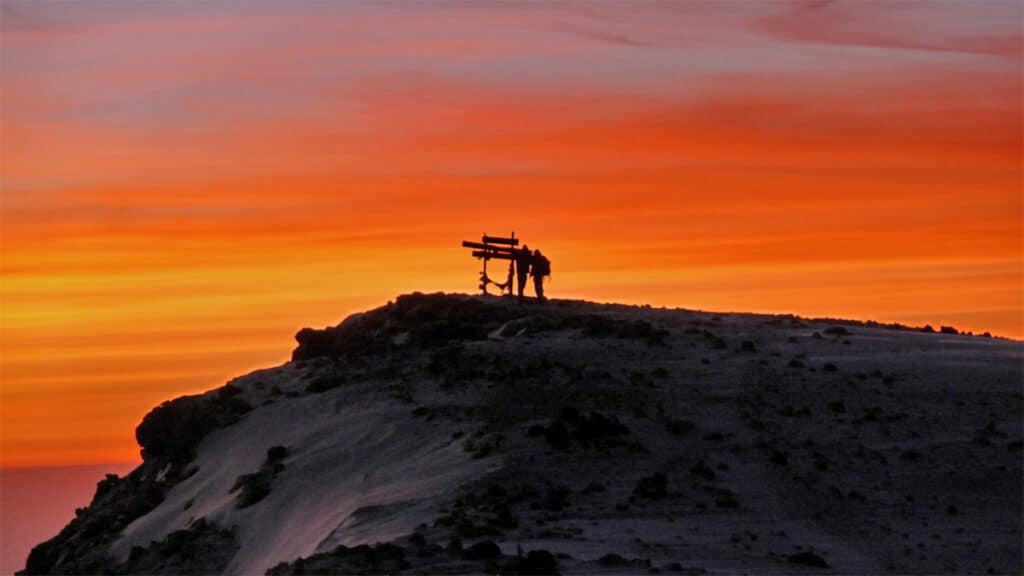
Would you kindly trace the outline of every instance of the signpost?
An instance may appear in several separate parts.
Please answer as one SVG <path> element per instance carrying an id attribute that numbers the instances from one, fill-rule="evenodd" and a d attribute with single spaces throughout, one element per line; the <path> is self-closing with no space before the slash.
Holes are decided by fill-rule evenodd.
<path id="1" fill-rule="evenodd" d="M 493 284 L 499 288 L 500 292 L 507 291 L 510 296 L 513 292 L 513 286 L 515 273 L 514 268 L 515 255 L 519 241 L 513 232 L 509 237 L 488 236 L 485 232 L 480 242 L 463 241 L 461 246 L 473 249 L 471 255 L 476 258 L 482 260 L 482 270 L 480 274 L 480 288 L 483 294 L 487 294 L 488 285 Z M 490 259 L 501 260 L 509 260 L 509 265 L 507 279 L 503 284 L 490 279 L 487 273 L 487 264 Z"/>

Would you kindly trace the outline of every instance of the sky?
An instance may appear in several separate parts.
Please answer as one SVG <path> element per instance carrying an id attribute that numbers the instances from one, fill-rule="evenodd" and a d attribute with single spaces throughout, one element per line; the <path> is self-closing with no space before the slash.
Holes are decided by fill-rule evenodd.
<path id="1" fill-rule="evenodd" d="M 552 259 L 549 296 L 722 311 L 772 312 L 955 327 L 1024 338 L 1024 234 L 1022 210 L 1022 3 L 1014 1 L 838 2 L 394 2 L 0 2 L 0 347 L 0 467 L 137 462 L 134 426 L 160 401 L 220 386 L 233 376 L 288 360 L 299 327 L 323 327 L 412 290 L 475 292 L 479 267 L 459 241 L 513 232 Z"/>

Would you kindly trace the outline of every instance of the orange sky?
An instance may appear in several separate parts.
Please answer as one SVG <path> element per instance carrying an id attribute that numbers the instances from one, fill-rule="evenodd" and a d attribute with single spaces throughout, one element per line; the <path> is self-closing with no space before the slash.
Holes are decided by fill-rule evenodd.
<path id="1" fill-rule="evenodd" d="M 3 2 L 0 147 L 2 262 L 0 466 L 23 466 L 135 460 L 134 425 L 161 400 L 218 386 L 231 376 L 287 360 L 297 328 L 335 324 L 347 314 L 415 290 L 474 291 L 478 267 L 458 241 L 512 230 L 553 259 L 552 296 L 720 310 L 778 312 L 939 325 L 1024 338 L 1022 223 L 1022 10 L 1019 2 L 898 2 L 480 4 L 264 3 L 88 3 Z"/>

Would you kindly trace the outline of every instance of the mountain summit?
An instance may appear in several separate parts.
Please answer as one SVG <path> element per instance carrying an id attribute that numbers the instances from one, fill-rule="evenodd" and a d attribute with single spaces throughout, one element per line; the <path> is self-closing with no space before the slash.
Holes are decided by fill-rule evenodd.
<path id="1" fill-rule="evenodd" d="M 94 499 L 57 536 L 33 549 L 24 573 L 187 573 L 274 574 L 481 573 L 672 573 L 739 572 L 946 573 L 1022 571 L 1022 445 L 1024 350 L 1020 342 L 857 322 L 746 314 L 721 314 L 555 300 L 542 305 L 492 297 L 416 293 L 322 330 L 302 329 L 291 362 L 234 379 L 218 389 L 165 402 L 148 413 L 135 431 L 145 461 L 125 478 L 110 475 L 98 484 Z"/>

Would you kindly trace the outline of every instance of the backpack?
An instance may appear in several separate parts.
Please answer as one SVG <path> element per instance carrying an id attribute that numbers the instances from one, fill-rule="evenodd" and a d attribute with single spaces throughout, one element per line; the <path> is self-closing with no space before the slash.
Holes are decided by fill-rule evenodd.
<path id="1" fill-rule="evenodd" d="M 542 256 L 534 263 L 533 267 L 536 275 L 543 277 L 544 276 L 549 276 L 551 273 L 551 268 L 550 261 L 546 257 Z"/>

